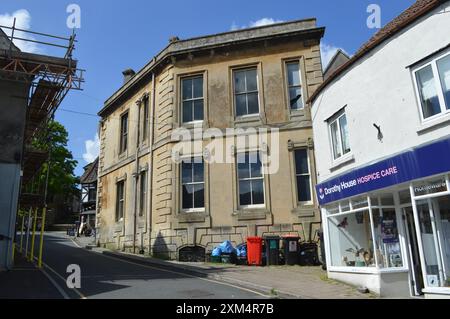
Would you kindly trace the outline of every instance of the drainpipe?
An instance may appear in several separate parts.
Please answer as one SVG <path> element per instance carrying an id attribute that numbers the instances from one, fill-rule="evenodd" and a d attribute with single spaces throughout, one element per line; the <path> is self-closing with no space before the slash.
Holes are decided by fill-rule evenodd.
<path id="1" fill-rule="evenodd" d="M 153 201 L 152 197 L 153 189 L 153 156 L 154 152 L 153 151 L 154 133 L 155 115 L 156 93 L 155 75 L 156 74 L 152 73 L 152 85 L 151 98 L 152 98 L 151 102 L 150 115 L 150 127 L 149 129 L 150 133 L 149 144 L 150 150 L 149 159 L 148 182 L 149 180 L 148 187 L 148 197 L 149 201 L 148 210 L 148 217 L 146 222 L 149 242 L 149 254 L 151 254 L 151 246 L 152 224 L 152 213 Z"/>
<path id="2" fill-rule="evenodd" d="M 133 243 L 133 253 L 137 252 L 136 251 L 137 224 L 138 196 L 139 171 L 139 163 L 140 141 L 140 128 L 141 120 L 140 122 L 141 113 L 141 109 L 140 109 L 142 101 L 141 100 L 136 103 L 138 110 L 138 121 L 136 127 L 136 148 L 135 161 L 134 184 L 134 208 Z"/>

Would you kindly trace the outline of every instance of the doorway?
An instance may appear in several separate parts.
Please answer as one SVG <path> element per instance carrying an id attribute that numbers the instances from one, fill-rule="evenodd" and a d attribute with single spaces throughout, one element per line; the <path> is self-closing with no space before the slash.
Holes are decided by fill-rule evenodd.
<path id="1" fill-rule="evenodd" d="M 407 245 L 409 260 L 411 281 L 412 293 L 413 296 L 419 296 L 423 295 L 424 283 L 422 270 L 419 251 L 418 240 L 414 220 L 414 216 L 412 207 L 404 207 L 403 210 L 403 217 L 404 225 L 406 232 Z"/>

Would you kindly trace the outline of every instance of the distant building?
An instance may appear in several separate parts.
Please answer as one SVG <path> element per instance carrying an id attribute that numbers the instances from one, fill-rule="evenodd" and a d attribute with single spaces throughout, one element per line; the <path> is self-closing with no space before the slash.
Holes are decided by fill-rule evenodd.
<path id="1" fill-rule="evenodd" d="M 350 58 L 343 50 L 339 49 L 338 49 L 326 67 L 323 74 L 324 78 L 324 80 L 328 79 L 328 77 L 347 62 L 348 62 Z"/>
<path id="2" fill-rule="evenodd" d="M 97 188 L 98 164 L 99 160 L 98 157 L 95 161 L 89 164 L 84 167 L 85 172 L 80 179 L 81 189 L 81 200 L 80 219 L 84 219 L 94 230 L 95 226 L 96 218 L 97 196 Z"/>
<path id="3" fill-rule="evenodd" d="M 429 296 L 450 298 L 450 35 L 450 1 L 419 0 L 379 31 L 349 60 L 332 72 L 312 97 L 313 125 L 318 179 L 317 192 L 322 212 L 328 273 L 329 277 L 363 287 L 387 297 Z"/>

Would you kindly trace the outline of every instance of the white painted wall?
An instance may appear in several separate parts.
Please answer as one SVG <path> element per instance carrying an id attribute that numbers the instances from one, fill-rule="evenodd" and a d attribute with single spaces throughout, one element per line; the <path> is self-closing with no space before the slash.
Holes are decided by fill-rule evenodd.
<path id="1" fill-rule="evenodd" d="M 450 0 L 381 45 L 357 63 L 346 73 L 325 88 L 314 102 L 312 110 L 318 181 L 321 182 L 357 167 L 363 166 L 387 156 L 404 151 L 407 149 L 450 134 L 449 122 L 419 135 L 418 131 L 422 126 L 419 110 L 419 103 L 416 97 L 412 74 L 408 66 L 445 47 L 450 44 Z M 355 161 L 331 171 L 333 163 L 327 123 L 326 120 L 345 105 L 347 117 L 350 143 Z M 384 138 L 382 143 L 377 139 L 378 131 L 373 127 L 373 123 L 380 125 Z"/>

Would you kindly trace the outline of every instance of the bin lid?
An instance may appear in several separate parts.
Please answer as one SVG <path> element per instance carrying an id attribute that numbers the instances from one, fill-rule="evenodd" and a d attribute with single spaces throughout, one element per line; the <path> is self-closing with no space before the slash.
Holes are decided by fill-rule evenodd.
<path id="1" fill-rule="evenodd" d="M 299 240 L 300 240 L 300 237 L 299 236 L 291 235 L 286 235 L 281 237 L 284 239 Z"/>
<path id="2" fill-rule="evenodd" d="M 264 239 L 267 240 L 280 240 L 280 236 L 276 235 L 267 235 L 269 236 L 264 236 Z"/>
<path id="3" fill-rule="evenodd" d="M 260 242 L 264 239 L 263 238 L 259 237 L 249 237 L 248 236 L 247 241 L 254 242 Z"/>

